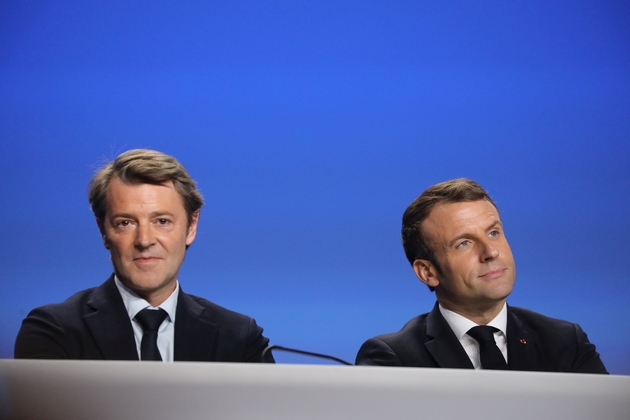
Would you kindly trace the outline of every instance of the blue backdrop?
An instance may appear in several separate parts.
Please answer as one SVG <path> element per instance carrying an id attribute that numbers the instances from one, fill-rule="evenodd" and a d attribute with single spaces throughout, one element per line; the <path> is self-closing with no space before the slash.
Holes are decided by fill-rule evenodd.
<path id="1" fill-rule="evenodd" d="M 56 1 L 4 0 L 0 5 L 0 216 L 1 220 L 0 357 L 10 358 L 21 320 L 34 306 L 61 301 L 76 291 L 102 283 L 112 270 L 86 199 L 86 184 L 99 163 L 133 147 L 153 148 L 178 157 L 197 181 L 206 200 L 197 237 L 179 274 L 183 289 L 255 317 L 273 343 L 327 353 L 351 360 L 365 338 L 400 329 L 408 319 L 431 308 L 435 297 L 416 279 L 403 254 L 399 236 L 401 213 L 427 186 L 453 177 L 470 177 L 485 186 L 499 205 L 517 264 L 517 284 L 508 302 L 581 324 L 613 373 L 630 375 L 630 285 L 626 268 L 630 249 L 630 4 L 626 1 L 444 1 L 187 2 L 151 1 Z"/>

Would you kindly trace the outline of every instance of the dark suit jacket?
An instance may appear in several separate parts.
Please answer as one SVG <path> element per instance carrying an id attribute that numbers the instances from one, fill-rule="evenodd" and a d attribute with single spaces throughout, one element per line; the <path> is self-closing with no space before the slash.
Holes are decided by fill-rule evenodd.
<path id="1" fill-rule="evenodd" d="M 100 286 L 79 292 L 62 303 L 46 305 L 32 310 L 23 322 L 15 343 L 15 358 L 117 360 L 139 360 L 131 321 L 112 277 Z M 253 319 L 241 314 L 227 310 L 205 299 L 184 293 L 180 286 L 175 318 L 174 343 L 174 361 L 185 361 L 259 362 L 261 354 L 270 341 L 262 335 L 262 330 Z"/>
<path id="2" fill-rule="evenodd" d="M 507 327 L 508 364 L 509 370 L 564 372 L 603 373 L 607 372 L 598 354 L 579 325 L 545 316 L 525 309 L 508 306 Z M 383 335 L 367 340 L 360 349 L 356 358 L 356 365 L 376 365 L 389 366 L 457 368 L 472 369 L 473 365 L 459 341 L 442 315 L 436 303 L 432 311 L 412 319 L 399 332 Z"/>

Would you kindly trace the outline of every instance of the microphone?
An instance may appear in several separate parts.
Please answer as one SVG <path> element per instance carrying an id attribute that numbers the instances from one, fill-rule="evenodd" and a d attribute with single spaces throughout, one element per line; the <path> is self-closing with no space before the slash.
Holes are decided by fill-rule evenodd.
<path id="1" fill-rule="evenodd" d="M 295 349 L 285 347 L 277 345 L 268 345 L 263 351 L 261 355 L 261 363 L 267 363 L 268 361 L 265 356 L 270 353 L 274 350 L 284 351 L 287 352 L 297 354 L 324 359 L 331 360 L 344 365 L 348 365 L 352 366 L 352 364 L 344 360 L 328 355 L 312 352 Z"/>

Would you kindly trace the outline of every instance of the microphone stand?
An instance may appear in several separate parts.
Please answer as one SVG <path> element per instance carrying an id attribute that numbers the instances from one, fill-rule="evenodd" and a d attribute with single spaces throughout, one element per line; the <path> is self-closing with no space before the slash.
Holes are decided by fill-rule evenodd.
<path id="1" fill-rule="evenodd" d="M 334 361 L 341 364 L 346 365 L 352 366 L 352 364 L 344 360 L 331 356 L 312 352 L 294 349 L 281 346 L 277 345 L 268 345 L 263 351 L 261 355 L 261 362 L 266 364 L 266 355 L 273 350 L 278 350 L 298 354 L 314 357 L 330 360 Z"/>

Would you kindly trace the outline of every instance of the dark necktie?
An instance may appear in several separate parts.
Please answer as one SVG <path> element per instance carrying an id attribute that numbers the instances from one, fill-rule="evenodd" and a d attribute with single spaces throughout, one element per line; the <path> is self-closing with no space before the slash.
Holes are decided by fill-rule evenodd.
<path id="1" fill-rule="evenodd" d="M 143 330 L 143 335 L 141 343 L 141 360 L 163 361 L 162 360 L 157 344 L 158 329 L 167 316 L 167 312 L 160 308 L 156 310 L 147 308 L 145 308 L 138 313 L 135 318 L 140 324 Z"/>
<path id="2" fill-rule="evenodd" d="M 477 326 L 470 329 L 467 334 L 474 338 L 479 344 L 481 365 L 482 365 L 483 369 L 493 369 L 506 370 L 508 369 L 507 364 L 500 350 L 496 344 L 494 337 L 494 332 L 499 330 L 490 326 Z"/>

